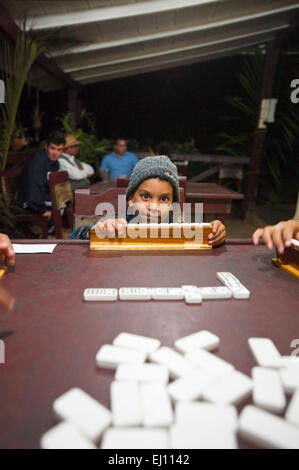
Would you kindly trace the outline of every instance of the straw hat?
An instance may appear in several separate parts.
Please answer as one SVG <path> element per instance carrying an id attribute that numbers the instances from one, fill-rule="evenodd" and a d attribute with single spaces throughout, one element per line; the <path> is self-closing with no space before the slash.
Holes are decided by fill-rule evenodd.
<path id="1" fill-rule="evenodd" d="M 81 143 L 81 142 L 77 140 L 75 136 L 71 134 L 67 134 L 65 138 L 66 142 L 64 148 L 65 149 L 75 146 L 79 146 Z"/>

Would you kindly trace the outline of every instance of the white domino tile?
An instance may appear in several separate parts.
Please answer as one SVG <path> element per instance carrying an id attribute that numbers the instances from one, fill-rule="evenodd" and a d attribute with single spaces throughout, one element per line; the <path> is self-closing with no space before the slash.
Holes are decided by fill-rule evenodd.
<path id="1" fill-rule="evenodd" d="M 157 288 L 152 288 L 151 293 L 152 299 L 155 300 L 183 300 L 185 294 L 183 289 L 178 287 L 155 287 Z"/>
<path id="2" fill-rule="evenodd" d="M 294 394 L 292 397 L 287 409 L 285 416 L 286 420 L 291 423 L 299 427 L 299 388 Z"/>
<path id="3" fill-rule="evenodd" d="M 279 352 L 273 342 L 268 338 L 249 338 L 248 341 L 249 347 L 258 365 L 262 367 L 269 368 L 277 368 L 281 367 L 281 356 Z"/>
<path id="4" fill-rule="evenodd" d="M 295 365 L 298 365 L 299 367 L 299 356 L 281 356 L 281 366 L 283 367 L 287 367 Z"/>
<path id="5" fill-rule="evenodd" d="M 227 287 L 231 290 L 235 299 L 248 299 L 250 296 L 250 291 L 240 282 L 238 278 L 231 273 L 229 272 L 218 272 L 217 275 L 218 279 Z"/>
<path id="6" fill-rule="evenodd" d="M 146 354 L 150 354 L 159 348 L 161 344 L 160 340 L 155 338 L 147 337 L 141 335 L 133 334 L 125 332 L 121 332 L 113 341 L 113 345 L 119 347 L 130 349 L 142 352 Z"/>
<path id="7" fill-rule="evenodd" d="M 242 437 L 252 443 L 261 447 L 284 449 L 299 449 L 299 429 L 292 425 L 282 418 L 271 413 L 254 406 L 248 405 L 242 411 L 239 418 L 239 423 L 238 432 Z"/>
<path id="8" fill-rule="evenodd" d="M 235 432 L 223 427 L 218 427 L 210 423 L 205 426 L 199 425 L 192 423 L 178 425 L 177 423 L 170 428 L 170 445 L 172 449 L 237 449 L 237 441 Z"/>
<path id="9" fill-rule="evenodd" d="M 203 349 L 196 349 L 189 352 L 185 355 L 186 360 L 196 366 L 214 376 L 218 378 L 231 373 L 235 369 L 233 365 L 213 354 Z"/>
<path id="10" fill-rule="evenodd" d="M 295 392 L 295 390 L 299 389 L 299 365 L 295 364 L 290 366 L 289 367 L 280 369 L 280 376 L 284 389 L 287 393 L 291 393 Z"/>
<path id="11" fill-rule="evenodd" d="M 298 250 L 299 248 L 299 240 L 293 239 L 292 239 L 291 243 L 293 247 L 297 248 Z"/>
<path id="12" fill-rule="evenodd" d="M 243 374 L 238 371 L 235 371 L 230 374 L 226 375 L 212 383 L 211 385 L 204 389 L 203 394 L 203 398 L 208 401 L 220 405 L 236 405 L 243 401 L 251 394 L 252 388 L 252 380 L 247 376 Z"/>
<path id="13" fill-rule="evenodd" d="M 169 396 L 167 392 L 166 386 L 160 383 L 141 383 L 140 386 L 141 396 L 143 407 L 143 423 L 145 427 L 166 427 L 171 425 L 173 421 L 173 412 L 171 402 Z"/>
<path id="14" fill-rule="evenodd" d="M 198 288 L 199 292 L 201 295 L 203 300 L 215 300 L 228 299 L 232 297 L 233 295 L 232 290 L 225 286 L 217 286 L 213 287 L 200 287 Z"/>
<path id="15" fill-rule="evenodd" d="M 151 298 L 151 288 L 145 287 L 121 287 L 119 290 L 119 299 L 122 300 L 150 300 Z"/>
<path id="16" fill-rule="evenodd" d="M 122 348 L 111 345 L 103 345 L 99 350 L 96 355 L 96 362 L 99 367 L 114 369 L 121 364 L 141 364 L 145 362 L 146 358 L 146 353 L 139 351 Z"/>
<path id="17" fill-rule="evenodd" d="M 42 449 L 98 449 L 93 442 L 87 439 L 84 434 L 80 432 L 77 428 L 70 423 L 69 422 L 63 421 L 43 434 L 41 438 L 40 445 Z"/>
<path id="18" fill-rule="evenodd" d="M 184 293 L 196 291 L 199 288 L 195 285 L 184 285 L 180 287 L 183 289 Z"/>
<path id="19" fill-rule="evenodd" d="M 187 374 L 191 373 L 195 370 L 195 366 L 190 363 L 185 357 L 174 350 L 168 347 L 163 346 L 159 349 L 150 355 L 150 361 L 159 364 L 163 365 L 169 370 L 170 378 L 177 378 Z"/>
<path id="20" fill-rule="evenodd" d="M 83 297 L 85 301 L 113 301 L 117 300 L 118 291 L 114 288 L 88 288 L 84 290 Z"/>
<path id="21" fill-rule="evenodd" d="M 201 304 L 202 302 L 202 297 L 200 292 L 198 288 L 197 290 L 189 291 L 185 292 L 185 303 L 190 304 Z"/>
<path id="22" fill-rule="evenodd" d="M 104 434 L 101 445 L 101 449 L 169 449 L 169 435 L 168 430 L 162 429 L 128 428 L 109 428 Z"/>
<path id="23" fill-rule="evenodd" d="M 214 423 L 216 427 L 224 427 L 233 431 L 237 430 L 238 418 L 237 411 L 235 407 L 231 405 L 216 405 L 211 403 L 198 401 L 191 402 L 178 402 L 175 406 L 175 423 L 177 424 L 192 423 L 203 427 L 204 428 L 210 424 L 208 423 Z"/>
<path id="24" fill-rule="evenodd" d="M 143 414 L 140 390 L 139 384 L 135 382 L 121 382 L 115 381 L 111 383 L 110 393 L 111 391 L 111 408 L 113 425 L 117 427 L 122 427 L 139 426 L 142 424 Z"/>
<path id="25" fill-rule="evenodd" d="M 73 388 L 55 400 L 53 404 L 53 409 L 56 416 L 62 420 L 68 421 L 80 430 L 86 437 L 95 442 L 99 440 L 103 432 L 111 423 L 111 412 L 105 407 L 82 390 L 78 388 Z"/>
<path id="26" fill-rule="evenodd" d="M 157 364 L 147 363 L 135 365 L 136 364 L 122 364 L 118 366 L 116 372 L 115 379 L 119 381 L 124 381 L 147 382 L 159 382 L 167 385 L 169 378 L 169 374 L 168 369 L 164 366 Z"/>
<path id="27" fill-rule="evenodd" d="M 186 336 L 179 339 L 175 341 L 174 345 L 177 350 L 182 353 L 190 352 L 199 348 L 201 349 L 205 349 L 209 351 L 218 348 L 220 342 L 219 337 L 212 333 L 206 330 L 202 330 L 195 333 Z"/>
<path id="28" fill-rule="evenodd" d="M 266 409 L 272 412 L 280 412 L 284 409 L 286 404 L 286 400 L 284 390 L 280 379 L 279 372 L 274 369 L 270 369 L 259 367 L 255 367 L 252 369 L 253 389 L 253 400 L 254 404 L 258 406 Z"/>
<path id="29" fill-rule="evenodd" d="M 212 376 L 205 371 L 198 369 L 192 373 L 179 378 L 175 380 L 167 387 L 169 395 L 174 402 L 179 401 L 188 401 L 197 400 L 201 398 L 204 389 L 215 380 Z"/>

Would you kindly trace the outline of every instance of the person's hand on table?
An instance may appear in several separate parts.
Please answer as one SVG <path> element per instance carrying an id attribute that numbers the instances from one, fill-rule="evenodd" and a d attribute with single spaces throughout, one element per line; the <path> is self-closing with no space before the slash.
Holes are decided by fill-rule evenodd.
<path id="1" fill-rule="evenodd" d="M 295 239 L 299 240 L 299 222 L 294 220 L 289 220 L 287 221 L 282 221 L 274 226 L 266 226 L 263 228 L 259 228 L 253 233 L 252 238 L 254 245 L 258 245 L 260 237 L 262 238 L 268 249 L 276 248 L 278 253 L 281 254 L 283 253 L 285 248 L 289 247 L 291 244 L 291 240 Z"/>
<path id="2" fill-rule="evenodd" d="M 4 234 L 0 233 L 0 265 L 3 261 L 3 256 L 4 254 L 4 259 L 7 266 L 13 266 L 15 263 L 15 255 L 12 244 L 8 236 Z"/>
<path id="3" fill-rule="evenodd" d="M 8 236 L 0 233 L 0 264 L 2 264 L 4 260 L 7 266 L 14 266 L 15 262 L 15 254 L 13 249 L 12 244 Z M 0 285 L 0 308 L 2 307 L 8 310 L 12 310 L 15 301 L 13 297 Z"/>
<path id="4" fill-rule="evenodd" d="M 121 218 L 117 219 L 107 219 L 104 221 L 100 221 L 94 226 L 95 228 L 96 234 L 108 234 L 108 238 L 110 236 L 115 236 L 116 234 L 120 235 L 124 233 L 125 227 L 127 227 L 128 223 L 125 219 Z"/>
<path id="5" fill-rule="evenodd" d="M 221 221 L 217 220 L 215 220 L 210 223 L 212 227 L 212 233 L 209 234 L 208 239 L 208 244 L 214 246 L 222 244 L 225 240 L 226 234 L 226 230 L 224 225 Z"/>

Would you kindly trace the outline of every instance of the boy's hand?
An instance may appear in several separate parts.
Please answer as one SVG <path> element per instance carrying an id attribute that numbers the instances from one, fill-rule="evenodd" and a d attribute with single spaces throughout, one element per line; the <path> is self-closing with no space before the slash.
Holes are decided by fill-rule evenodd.
<path id="1" fill-rule="evenodd" d="M 107 219 L 104 221 L 99 221 L 95 226 L 96 235 L 97 234 L 103 235 L 104 234 L 108 234 L 108 237 L 115 237 L 116 233 L 118 235 L 122 235 L 124 232 L 128 224 L 126 220 L 122 218 L 118 219 Z"/>
<path id="2" fill-rule="evenodd" d="M 209 234 L 208 239 L 208 244 L 213 246 L 218 245 L 224 242 L 225 240 L 226 234 L 226 230 L 224 225 L 221 221 L 217 220 L 211 222 L 212 229 L 212 233 Z"/>
<path id="3" fill-rule="evenodd" d="M 2 261 L 2 255 L 1 251 L 3 252 L 5 260 L 7 266 L 13 266 L 15 263 L 15 255 L 12 244 L 8 236 L 0 233 L 0 265 Z"/>
<path id="4" fill-rule="evenodd" d="M 258 229 L 253 233 L 252 238 L 254 245 L 258 245 L 261 236 L 268 249 L 276 248 L 278 253 L 281 254 L 284 252 L 285 247 L 290 247 L 292 238 L 299 240 L 299 222 L 294 220 L 290 220 L 286 221 L 280 221 L 277 225 L 273 226 L 267 226 L 263 228 Z"/>

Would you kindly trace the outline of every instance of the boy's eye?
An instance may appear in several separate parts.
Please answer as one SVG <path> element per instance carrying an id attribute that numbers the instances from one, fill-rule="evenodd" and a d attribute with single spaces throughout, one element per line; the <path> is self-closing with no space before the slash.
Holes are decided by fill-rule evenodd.
<path id="1" fill-rule="evenodd" d="M 169 200 L 168 196 L 162 196 L 161 199 L 162 202 L 167 202 Z"/>
<path id="2" fill-rule="evenodd" d="M 143 194 L 142 197 L 143 199 L 148 200 L 149 199 L 149 195 L 147 194 Z"/>

